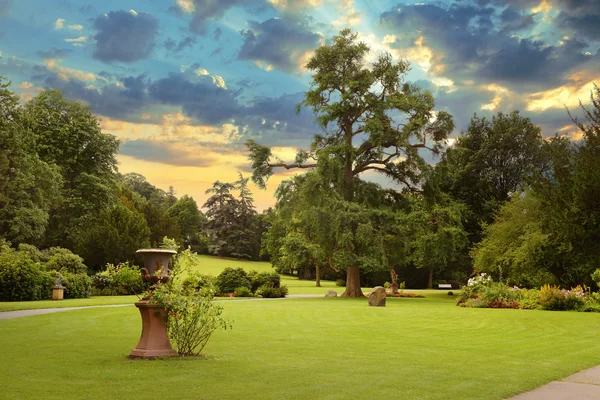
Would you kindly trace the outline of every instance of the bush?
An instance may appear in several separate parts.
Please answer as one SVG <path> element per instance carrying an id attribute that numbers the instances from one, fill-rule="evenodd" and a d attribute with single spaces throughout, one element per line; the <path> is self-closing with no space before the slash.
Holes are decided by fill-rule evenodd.
<path id="1" fill-rule="evenodd" d="M 220 293 L 233 293 L 235 289 L 241 287 L 245 287 L 251 290 L 251 284 L 249 280 L 245 271 L 241 268 L 231 268 L 227 267 L 218 276 L 216 280 L 216 284 L 217 288 Z"/>
<path id="2" fill-rule="evenodd" d="M 540 291 L 536 289 L 531 289 L 529 290 L 525 289 L 521 289 L 519 296 L 519 308 L 524 309 L 536 309 L 540 308 L 539 302 L 540 296 Z"/>
<path id="3" fill-rule="evenodd" d="M 83 259 L 79 256 L 71 252 L 70 250 L 58 247 L 54 247 L 43 252 L 47 255 L 47 260 L 44 264 L 46 270 L 50 271 L 69 272 L 75 274 L 87 274 L 87 268 L 83 262 Z"/>
<path id="4" fill-rule="evenodd" d="M 75 274 L 65 271 L 62 272 L 52 271 L 50 273 L 52 283 L 52 287 L 56 278 L 60 273 L 62 284 L 64 287 L 64 299 L 79 298 L 86 298 L 90 297 L 92 290 L 92 279 L 86 274 Z"/>
<path id="5" fill-rule="evenodd" d="M 280 298 L 285 297 L 288 293 L 288 288 L 284 285 L 279 288 L 276 288 L 269 284 L 259 287 L 256 292 L 256 295 L 265 298 Z"/>
<path id="6" fill-rule="evenodd" d="M 216 278 L 210 275 L 201 274 L 196 272 L 190 274 L 183 280 L 182 284 L 185 288 L 189 288 L 193 289 L 197 291 L 206 288 L 214 289 Z"/>
<path id="7" fill-rule="evenodd" d="M 42 268 L 41 264 L 33 261 L 26 252 L 18 252 L 3 245 L 0 249 L 0 301 L 27 301 L 47 299 L 51 297 L 51 288 L 54 282 L 51 276 Z"/>
<path id="8" fill-rule="evenodd" d="M 346 285 L 346 281 L 342 279 L 337 279 L 335 282 L 336 286 L 343 287 L 347 286 Z"/>
<path id="9" fill-rule="evenodd" d="M 240 287 L 236 289 L 233 294 L 234 297 L 253 297 L 253 292 L 249 289 L 245 287 Z"/>
<path id="10" fill-rule="evenodd" d="M 105 270 L 97 274 L 92 277 L 93 286 L 95 295 L 122 295 L 141 294 L 146 288 L 146 284 L 141 277 L 140 271 L 137 266 L 132 266 L 127 262 L 116 265 L 108 264 Z"/>
<path id="11" fill-rule="evenodd" d="M 199 291 L 184 287 L 174 282 L 159 286 L 153 293 L 152 302 L 161 306 L 165 307 L 168 315 L 166 325 L 169 338 L 177 351 L 181 355 L 199 355 L 216 329 L 226 329 L 232 325 L 221 316 L 223 307 L 213 302 L 214 292 L 206 289 Z"/>
<path id="12" fill-rule="evenodd" d="M 562 290 L 557 287 L 548 285 L 544 285 L 541 289 L 539 303 L 542 309 L 546 310 L 559 311 L 578 310 L 583 309 L 585 301 L 583 291 L 575 289 L 570 291 L 566 290 Z"/>
<path id="13" fill-rule="evenodd" d="M 280 275 L 276 272 L 264 272 L 250 271 L 247 275 L 251 285 L 252 292 L 256 292 L 257 289 L 262 286 L 271 284 L 275 288 L 280 288 Z"/>

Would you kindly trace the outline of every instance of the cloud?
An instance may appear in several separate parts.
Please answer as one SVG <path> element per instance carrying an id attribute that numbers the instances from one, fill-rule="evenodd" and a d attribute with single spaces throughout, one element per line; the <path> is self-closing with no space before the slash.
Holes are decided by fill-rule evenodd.
<path id="1" fill-rule="evenodd" d="M 106 63 L 116 62 L 114 61 L 129 63 L 148 58 L 151 54 L 155 45 L 155 41 L 158 31 L 158 20 L 148 13 L 142 12 L 137 12 L 133 10 L 125 11 L 112 11 L 107 14 L 97 17 L 93 24 L 98 33 L 93 37 L 96 41 L 96 45 L 93 53 L 93 57 Z"/>
<path id="2" fill-rule="evenodd" d="M 58 18 L 55 22 L 55 29 L 58 30 L 62 29 L 64 25 L 65 20 L 61 18 Z"/>
<path id="3" fill-rule="evenodd" d="M 600 7 L 597 0 L 557 0 L 561 10 L 556 20 L 558 26 L 565 28 L 575 33 L 578 37 L 582 37 L 588 40 L 600 41 Z"/>
<path id="4" fill-rule="evenodd" d="M 399 38 L 392 46 L 400 50 L 414 43 L 421 37 L 423 46 L 429 48 L 435 56 L 431 60 L 433 73 L 456 80 L 483 79 L 515 88 L 526 86 L 527 91 L 542 90 L 562 83 L 568 74 L 586 61 L 584 55 L 585 43 L 579 40 L 565 40 L 559 43 L 548 43 L 539 38 L 523 38 L 513 33 L 531 25 L 530 14 L 509 7 L 498 14 L 498 9 L 487 6 L 461 5 L 456 3 L 446 7 L 432 4 L 420 5 L 402 5 L 381 14 L 381 25 Z M 499 19 L 499 26 L 493 22 Z"/>
<path id="5" fill-rule="evenodd" d="M 168 51 L 173 51 L 174 53 L 178 53 L 182 51 L 186 48 L 192 48 L 196 42 L 195 37 L 187 36 L 178 43 L 174 40 L 170 38 L 167 39 L 164 44 Z"/>
<path id="6" fill-rule="evenodd" d="M 5 17 L 9 15 L 11 10 L 12 4 L 12 0 L 0 0 L 0 17 Z"/>
<path id="7" fill-rule="evenodd" d="M 198 34 L 205 34 L 208 22 L 221 19 L 227 10 L 236 7 L 250 7 L 264 4 L 262 0 L 182 0 L 177 1 L 179 11 L 180 10 L 186 13 L 192 13 L 192 19 L 189 24 L 189 29 Z M 186 4 L 183 8 L 181 3 Z"/>
<path id="8" fill-rule="evenodd" d="M 36 53 L 40 58 L 45 59 L 61 59 L 66 57 L 70 55 L 73 51 L 72 49 L 62 49 L 54 48 L 54 47 L 50 49 L 45 51 L 39 51 Z"/>
<path id="9" fill-rule="evenodd" d="M 173 141 L 140 139 L 138 140 L 128 140 L 123 142 L 120 147 L 120 154 L 130 156 L 142 160 L 178 166 L 209 167 L 214 165 L 220 161 L 216 156 L 207 156 L 206 152 L 202 152 L 190 151 L 189 147 Z"/>
<path id="10" fill-rule="evenodd" d="M 82 46 L 83 43 L 87 41 L 88 38 L 85 36 L 79 36 L 81 37 L 73 38 L 67 38 L 63 40 L 68 43 L 73 43 L 74 46 Z"/>
<path id="11" fill-rule="evenodd" d="M 73 30 L 82 30 L 83 28 L 83 26 L 79 24 L 70 24 L 72 25 L 68 25 L 68 29 Z"/>
<path id="12" fill-rule="evenodd" d="M 249 21 L 249 29 L 242 31 L 244 42 L 237 59 L 253 61 L 266 70 L 273 68 L 287 72 L 298 72 L 302 70 L 306 61 L 306 56 L 316 48 L 322 39 L 321 35 L 311 32 L 303 23 L 276 18 L 272 18 L 261 23 Z"/>

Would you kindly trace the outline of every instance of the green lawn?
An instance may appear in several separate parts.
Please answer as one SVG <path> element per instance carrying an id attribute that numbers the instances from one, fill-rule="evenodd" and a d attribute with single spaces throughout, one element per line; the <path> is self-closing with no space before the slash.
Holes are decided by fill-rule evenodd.
<path id="1" fill-rule="evenodd" d="M 4 399 L 149 399 L 343 399 L 347 398 L 458 399 L 502 399 L 600 363 L 600 314 L 516 310 L 468 309 L 456 307 L 452 298 L 439 294 L 423 299 L 389 299 L 386 308 L 367 307 L 365 299 L 291 299 L 276 301 L 224 302 L 225 314 L 234 321 L 233 330 L 217 332 L 205 349 L 207 357 L 148 361 L 130 361 L 126 357 L 139 338 L 141 322 L 136 308 L 89 309 L 0 321 L 3 359 L 0 368 Z"/>
<path id="2" fill-rule="evenodd" d="M 62 308 L 71 307 L 94 306 L 104 305 L 125 304 L 132 304 L 139 300 L 137 296 L 133 295 L 131 296 L 95 296 L 84 299 L 67 299 L 60 301 L 45 300 L 37 301 L 0 302 L 0 311 L 7 311 L 50 308 Z"/>

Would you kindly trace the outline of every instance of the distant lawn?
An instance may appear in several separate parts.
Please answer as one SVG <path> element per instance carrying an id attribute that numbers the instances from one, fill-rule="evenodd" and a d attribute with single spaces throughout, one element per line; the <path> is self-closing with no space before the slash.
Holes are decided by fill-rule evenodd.
<path id="1" fill-rule="evenodd" d="M 236 268 L 240 267 L 247 271 L 254 270 L 261 272 L 265 271 L 270 272 L 275 271 L 270 262 L 258 261 L 249 261 L 225 258 L 220 258 L 215 256 L 199 255 L 202 263 L 194 270 L 201 273 L 216 276 L 227 267 Z"/>
<path id="2" fill-rule="evenodd" d="M 600 363 L 599 314 L 588 313 L 458 308 L 449 296 L 433 295 L 425 299 L 390 299 L 386 308 L 367 307 L 365 299 L 306 299 L 271 301 L 224 302 L 225 314 L 234 321 L 233 330 L 217 332 L 205 349 L 206 358 L 171 359 L 152 361 L 130 361 L 125 358 L 139 338 L 141 324 L 138 312 L 134 307 L 91 309 L 0 321 L 0 336 L 2 340 L 2 399 L 149 399 L 344 399 L 348 398 L 457 399 L 502 399 Z"/>

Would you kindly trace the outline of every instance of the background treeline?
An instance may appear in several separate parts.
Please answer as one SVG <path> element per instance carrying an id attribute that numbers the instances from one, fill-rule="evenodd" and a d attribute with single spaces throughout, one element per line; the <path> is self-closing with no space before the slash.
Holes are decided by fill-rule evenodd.
<path id="1" fill-rule="evenodd" d="M 84 105 L 66 100 L 59 91 L 43 91 L 22 106 L 5 81 L 0 81 L 0 237 L 5 241 L 2 248 L 5 257 L 24 257 L 46 265 L 53 254 L 67 249 L 79 256 L 88 273 L 103 270 L 106 265 L 137 261 L 134 253 L 138 248 L 158 246 L 164 237 L 173 238 L 179 245 L 199 253 L 256 260 L 269 258 L 278 272 L 293 274 L 305 279 L 346 279 L 345 265 L 360 265 L 362 285 L 383 284 L 393 267 L 408 287 L 425 287 L 444 282 L 462 285 L 474 273 L 486 272 L 510 284 L 532 287 L 548 283 L 570 287 L 578 284 L 595 285 L 589 276 L 600 264 L 600 92 L 596 86 L 589 110 L 582 107 L 586 120 L 573 120 L 580 137 L 576 140 L 558 136 L 545 140 L 539 128 L 516 111 L 509 114 L 497 113 L 491 120 L 474 115 L 466 132 L 462 132 L 451 147 L 436 149 L 441 158 L 435 166 L 423 163 L 413 170 L 403 171 L 406 179 L 421 182 L 415 190 L 388 189 L 355 176 L 351 203 L 340 197 L 341 173 L 335 149 L 320 158 L 316 167 L 281 184 L 276 193 L 277 205 L 259 215 L 255 209 L 247 178 L 240 176 L 236 182 L 216 182 L 208 191 L 202 214 L 195 200 L 188 196 L 176 197 L 172 186 L 168 192 L 155 187 L 138 173 L 118 174 L 116 158 L 119 145 L 117 138 L 101 132 L 97 118 Z M 61 266 L 44 266 L 45 271 L 61 271 Z M 387 167 L 399 169 L 401 163 Z"/>
<path id="2" fill-rule="evenodd" d="M 202 253 L 251 259 L 259 259 L 262 216 L 256 213 L 251 194 L 243 177 L 233 184 L 215 183 L 206 205 L 208 218 L 199 209 L 195 200 L 187 195 L 177 198 L 172 187 L 166 192 L 149 183 L 142 175 L 134 173 L 122 174 L 118 173 L 116 157 L 120 143 L 114 136 L 102 133 L 97 119 L 85 105 L 65 99 L 61 92 L 53 90 L 43 91 L 22 106 L 19 102 L 18 96 L 10 90 L 8 83 L 0 78 L 0 237 L 16 248 L 25 243 L 40 249 L 59 248 L 67 249 L 80 256 L 90 272 L 101 270 L 109 263 L 138 262 L 134 252 L 139 248 L 158 246 L 164 237 L 173 238 L 181 246 Z"/>

